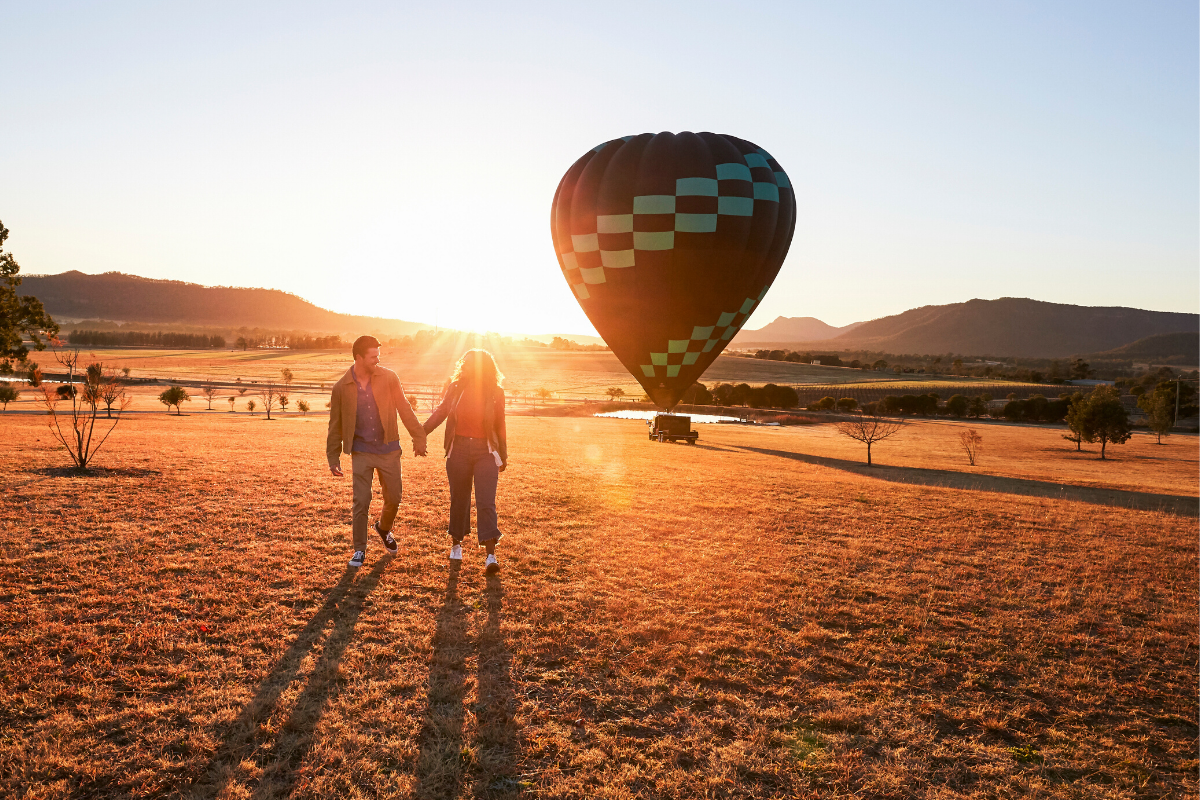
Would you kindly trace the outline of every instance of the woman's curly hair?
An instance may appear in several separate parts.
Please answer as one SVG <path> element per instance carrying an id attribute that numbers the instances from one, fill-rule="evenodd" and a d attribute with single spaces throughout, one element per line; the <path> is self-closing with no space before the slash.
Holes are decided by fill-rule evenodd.
<path id="1" fill-rule="evenodd" d="M 461 386 L 469 384 L 481 388 L 497 387 L 502 385 L 505 376 L 497 369 L 493 356 L 489 351 L 482 349 L 472 349 L 465 352 L 456 364 L 451 379 Z"/>

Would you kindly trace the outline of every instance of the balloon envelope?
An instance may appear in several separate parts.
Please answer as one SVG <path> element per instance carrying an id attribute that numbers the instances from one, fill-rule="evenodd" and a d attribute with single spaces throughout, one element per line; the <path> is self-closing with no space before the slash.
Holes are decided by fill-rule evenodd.
<path id="1" fill-rule="evenodd" d="M 795 227 L 796 209 L 792 185 L 780 164 L 763 149 L 743 139 L 721 134 L 684 132 L 634 135 L 603 143 L 578 159 L 561 180 L 552 205 L 552 234 L 561 269 L 584 312 L 624 366 L 636 377 L 656 405 L 672 408 L 725 347 L 765 296 L 787 253 Z"/>

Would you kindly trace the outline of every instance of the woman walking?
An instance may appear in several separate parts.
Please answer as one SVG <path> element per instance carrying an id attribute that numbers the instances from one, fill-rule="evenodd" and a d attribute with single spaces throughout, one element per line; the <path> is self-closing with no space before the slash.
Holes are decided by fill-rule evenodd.
<path id="1" fill-rule="evenodd" d="M 469 533 L 472 486 L 474 490 L 477 518 L 477 533 L 479 545 L 487 549 L 486 572 L 494 575 L 500 568 L 495 555 L 495 545 L 502 535 L 498 529 L 495 499 L 499 474 L 507 467 L 506 429 L 504 415 L 504 393 L 500 385 L 504 377 L 497 369 L 492 355 L 487 350 L 473 349 L 463 354 L 457 363 L 442 402 L 423 426 L 427 434 L 431 433 L 445 420 L 446 426 L 444 443 L 451 500 L 449 531 L 452 541 L 450 559 L 458 563 L 462 558 L 462 540 Z"/>

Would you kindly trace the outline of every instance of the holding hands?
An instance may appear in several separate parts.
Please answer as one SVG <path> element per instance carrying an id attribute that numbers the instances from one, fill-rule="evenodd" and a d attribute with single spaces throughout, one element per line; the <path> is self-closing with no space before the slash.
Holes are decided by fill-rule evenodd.
<path id="1" fill-rule="evenodd" d="M 427 446 L 425 442 L 413 442 L 413 451 L 416 456 L 423 457 L 427 457 Z M 343 477 L 344 473 L 340 465 L 334 465 L 330 464 L 330 470 L 333 477 Z"/>

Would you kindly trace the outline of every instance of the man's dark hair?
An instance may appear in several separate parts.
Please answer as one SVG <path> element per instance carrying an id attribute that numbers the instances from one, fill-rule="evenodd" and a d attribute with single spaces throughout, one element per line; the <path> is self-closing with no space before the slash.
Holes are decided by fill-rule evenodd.
<path id="1" fill-rule="evenodd" d="M 375 337 L 368 335 L 358 337 L 354 342 L 352 348 L 352 354 L 354 357 L 365 356 L 368 349 L 381 347 L 379 342 Z"/>

